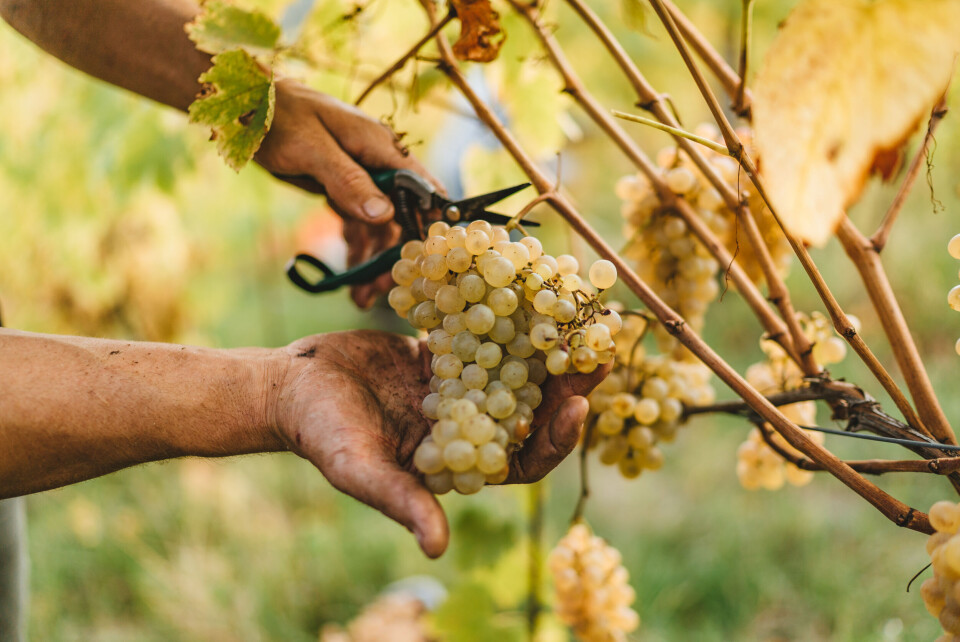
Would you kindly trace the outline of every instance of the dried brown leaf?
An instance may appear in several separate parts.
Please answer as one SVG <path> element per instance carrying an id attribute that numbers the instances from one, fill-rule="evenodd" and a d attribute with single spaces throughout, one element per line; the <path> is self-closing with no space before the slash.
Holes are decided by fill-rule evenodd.
<path id="1" fill-rule="evenodd" d="M 490 62 L 496 59 L 504 40 L 499 22 L 499 15 L 491 6 L 490 0 L 450 0 L 461 23 L 461 33 L 453 48 L 454 55 L 459 60 L 479 62 Z"/>
<path id="2" fill-rule="evenodd" d="M 820 246 L 831 236 L 846 207 L 857 200 L 872 169 L 888 176 L 895 172 L 902 145 L 939 100 L 951 76 L 960 43 L 956 25 L 960 24 L 960 0 L 803 0 L 791 14 L 771 48 L 755 83 L 753 108 L 756 146 L 771 199 L 789 228 L 802 239 Z"/>

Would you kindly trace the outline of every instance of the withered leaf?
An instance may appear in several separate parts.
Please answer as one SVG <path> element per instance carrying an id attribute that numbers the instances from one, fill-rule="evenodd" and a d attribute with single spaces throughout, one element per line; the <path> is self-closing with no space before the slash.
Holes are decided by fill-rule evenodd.
<path id="1" fill-rule="evenodd" d="M 460 60 L 479 62 L 490 62 L 496 59 L 505 37 L 499 23 L 499 15 L 493 8 L 489 0 L 450 0 L 461 23 L 461 31 L 460 36 L 453 47 L 454 56 Z"/>

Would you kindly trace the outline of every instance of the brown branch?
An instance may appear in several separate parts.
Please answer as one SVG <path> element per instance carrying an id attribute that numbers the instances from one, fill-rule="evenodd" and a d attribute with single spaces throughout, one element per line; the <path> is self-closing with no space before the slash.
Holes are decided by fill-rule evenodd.
<path id="1" fill-rule="evenodd" d="M 411 58 L 415 57 L 421 48 L 427 43 L 435 37 L 437 33 L 447 25 L 456 15 L 451 11 L 439 22 L 432 26 L 432 28 L 415 44 L 387 69 L 370 83 L 363 91 L 355 101 L 355 105 L 359 106 L 374 89 L 390 78 L 397 72 L 402 69 Z"/>
<path id="2" fill-rule="evenodd" d="M 749 240 L 754 249 L 768 287 L 768 297 L 777 307 L 788 328 L 791 340 L 799 359 L 798 363 L 806 375 L 811 376 L 820 371 L 812 356 L 812 345 L 802 330 L 787 289 L 776 268 L 753 214 L 738 194 L 722 178 L 697 145 L 682 137 L 674 137 L 678 144 L 720 194 L 726 204 L 743 224 Z M 612 56 L 627 78 L 639 99 L 639 106 L 652 112 L 662 123 L 679 128 L 679 123 L 669 107 L 641 73 L 614 35 L 591 9 L 581 0 L 566 0 L 568 4 L 590 28 Z"/>
<path id="3" fill-rule="evenodd" d="M 907 172 L 895 197 L 885 215 L 880 225 L 870 240 L 877 253 L 881 253 L 887 242 L 894 223 L 927 158 L 928 151 L 934 139 L 934 133 L 937 127 L 947 112 L 944 95 L 931 112 L 924 138 Z"/>
<path id="4" fill-rule="evenodd" d="M 621 279 L 675 337 L 737 394 L 753 407 L 764 420 L 772 424 L 789 443 L 809 456 L 899 526 L 926 533 L 933 532 L 926 516 L 886 493 L 854 471 L 834 455 L 814 442 L 798 427 L 782 414 L 688 327 L 680 316 L 660 299 L 647 284 L 640 279 L 632 269 L 590 226 L 562 194 L 556 194 L 550 201 L 554 208 L 579 235 L 600 255 L 614 264 Z M 435 37 L 442 60 L 441 69 L 473 107 L 479 117 L 490 129 L 541 193 L 552 190 L 551 182 L 520 146 L 489 106 L 484 103 L 466 80 L 453 55 L 448 42 L 441 32 Z M 429 0 L 420 0 L 432 22 L 436 22 L 434 5 Z"/>
<path id="5" fill-rule="evenodd" d="M 692 47 L 723 86 L 727 94 L 733 98 L 737 95 L 741 84 L 740 76 L 735 72 L 688 18 L 669 0 L 665 0 L 664 4 L 666 5 L 684 38 Z M 743 99 L 739 109 L 734 105 L 737 115 L 744 118 L 749 118 L 751 109 L 752 97 L 748 89 L 744 89 Z"/>
<path id="6" fill-rule="evenodd" d="M 636 168 L 645 175 L 664 204 L 678 213 L 694 234 L 724 269 L 728 272 L 738 291 L 756 315 L 769 338 L 780 344 L 789 356 L 799 363 L 801 358 L 797 353 L 785 324 L 774 315 L 759 290 L 730 252 L 716 237 L 687 199 L 677 197 L 665 183 L 657 169 L 640 147 L 622 128 L 585 87 L 553 37 L 539 19 L 537 7 L 515 0 L 508 0 L 515 10 L 524 17 L 540 40 L 552 63 L 563 79 L 564 89 L 617 146 Z"/>
<path id="7" fill-rule="evenodd" d="M 740 116 L 745 111 L 744 104 L 746 99 L 749 56 L 749 49 L 752 26 L 752 20 L 754 0 L 742 0 L 741 41 L 739 65 L 739 81 L 733 104 L 734 111 Z M 675 22 L 678 23 L 677 18 L 678 11 L 671 11 Z"/>

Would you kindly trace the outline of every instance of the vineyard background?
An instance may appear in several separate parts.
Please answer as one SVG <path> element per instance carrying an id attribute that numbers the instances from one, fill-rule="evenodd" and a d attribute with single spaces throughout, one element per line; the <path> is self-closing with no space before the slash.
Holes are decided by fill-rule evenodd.
<path id="1" fill-rule="evenodd" d="M 310 299 L 287 284 L 280 269 L 294 248 L 318 248 L 337 236 L 336 221 L 320 201 L 283 186 L 254 167 L 236 175 L 221 163 L 201 128 L 187 126 L 185 117 L 89 79 L 41 53 L 6 26 L 0 29 L 0 296 L 6 325 L 27 330 L 175 341 L 217 346 L 280 345 L 307 333 L 358 327 L 402 328 L 389 310 L 364 313 L 352 309 L 345 292 Z M 392 580 L 416 574 L 435 575 L 452 593 L 434 623 L 449 640 L 521 639 L 523 631 L 526 489 L 492 488 L 479 496 L 442 498 L 454 529 L 451 550 L 437 563 L 424 559 L 405 530 L 333 490 L 307 463 L 288 455 L 217 461 L 191 460 L 146 466 L 29 499 L 33 579 L 32 638 L 53 640 L 314 639 L 324 622 L 345 622 Z M 596 464 L 588 518 L 625 555 L 642 621 L 634 639 L 928 640 L 939 630 L 916 593 L 903 593 L 907 580 L 927 562 L 920 535 L 897 529 L 830 477 L 775 493 L 743 491 L 734 472 L 736 448 L 749 428 L 741 421 L 714 417 L 693 422 L 666 451 L 665 469 L 630 482 Z M 958 231 L 960 129 L 951 113 L 938 131 L 932 181 L 945 210 L 935 215 L 923 180 L 915 187 L 883 258 L 950 419 L 960 418 L 960 400 L 955 395 L 957 319 L 944 303 L 959 267 L 945 252 L 946 241 Z M 508 38 L 498 67 L 487 70 L 486 83 L 521 136 L 548 162 L 563 145 L 563 183 L 607 239 L 619 239 L 620 214 L 612 183 L 629 168 L 583 118 L 566 114 L 555 83 L 538 75 L 533 36 L 514 16 L 504 16 Z M 349 100 L 418 38 L 426 23 L 417 4 L 374 1 L 354 19 L 342 20 L 353 5 L 326 0 L 310 20 L 321 61 L 333 51 L 344 54 L 331 72 L 303 72 L 315 86 Z M 418 113 L 396 112 L 394 122 L 418 155 L 452 188 L 472 192 L 508 184 L 518 176 L 472 120 L 452 116 L 469 108 L 447 100 L 436 75 L 423 62 Z M 689 127 L 709 116 L 656 20 L 648 21 L 649 34 L 622 28 L 623 41 L 655 85 L 670 93 Z M 740 370 L 760 358 L 759 328 L 733 292 L 709 310 L 707 339 Z M 580 25 L 562 9 L 558 37 L 606 106 L 631 109 L 630 95 Z M 834 240 L 814 255 L 845 309 L 863 319 L 865 336 L 886 364 L 891 361 L 864 293 Z M 680 2 L 706 34 L 733 59 L 740 2 Z M 549 478 L 546 537 L 550 544 L 562 534 L 577 491 L 576 465 L 570 460 Z M 951 494 L 946 480 L 915 475 L 883 477 L 878 484 L 921 509 Z M 756 63 L 792 2 L 763 2 L 756 10 Z M 852 213 L 854 220 L 871 230 L 892 197 L 893 188 L 875 185 Z M 827 439 L 841 457 L 900 456 L 897 447 Z M 558 218 L 542 211 L 544 245 L 559 252 L 570 241 Z M 822 309 L 796 269 L 788 281 L 800 311 Z M 630 130 L 651 154 L 669 142 L 665 135 L 637 127 Z M 374 116 L 394 111 L 389 91 L 378 92 L 364 106 Z M 851 358 L 836 370 L 854 381 L 870 380 L 858 362 Z M 610 24 L 625 24 L 616 3 L 597 3 Z M 547 619 L 547 639 L 565 639 L 565 630 Z M 284 2 L 247 2 L 277 16 Z"/>

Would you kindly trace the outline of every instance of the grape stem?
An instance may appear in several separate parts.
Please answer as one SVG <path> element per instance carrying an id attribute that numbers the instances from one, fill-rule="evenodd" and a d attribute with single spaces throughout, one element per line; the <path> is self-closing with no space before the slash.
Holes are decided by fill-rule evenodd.
<path id="1" fill-rule="evenodd" d="M 877 230 L 870 239 L 873 249 L 879 254 L 885 247 L 893 225 L 925 162 L 931 145 L 934 140 L 934 132 L 948 111 L 944 95 L 933 109 L 930 116 L 923 141 L 916 153 L 896 195 Z"/>
<path id="2" fill-rule="evenodd" d="M 588 471 L 588 459 L 589 445 L 592 439 L 595 422 L 590 421 L 586 425 L 580 449 L 580 459 L 579 463 L 580 479 L 580 494 L 572 516 L 570 520 L 571 526 L 582 521 L 586 503 L 590 495 Z"/>
<path id="3" fill-rule="evenodd" d="M 364 89 L 356 100 L 355 105 L 359 106 L 378 86 L 391 78 L 394 74 L 402 69 L 410 59 L 416 57 L 421 48 L 426 44 L 456 16 L 455 12 L 451 10 L 442 20 L 438 22 L 415 44 L 387 69 L 376 78 Z"/>
<path id="4" fill-rule="evenodd" d="M 662 301 L 656 294 L 586 221 L 561 192 L 551 197 L 549 203 L 564 219 L 573 231 L 582 237 L 599 255 L 613 263 L 625 284 L 663 324 L 665 328 L 693 353 L 739 396 L 752 406 L 764 420 L 770 422 L 792 446 L 807 454 L 898 526 L 930 534 L 932 530 L 927 516 L 893 497 L 847 466 L 832 453 L 813 441 L 799 428 L 770 403 L 691 329 L 679 315 Z M 443 33 L 439 32 L 435 38 L 441 58 L 440 69 L 471 105 L 480 120 L 486 124 L 540 193 L 552 191 L 551 182 L 519 144 L 513 135 L 467 82 Z M 436 6 L 429 0 L 420 0 L 433 25 L 436 21 Z"/>
<path id="5" fill-rule="evenodd" d="M 739 81 L 733 103 L 733 110 L 739 115 L 743 116 L 747 81 L 751 37 L 754 0 L 742 0 L 741 25 L 741 41 L 739 63 Z M 677 12 L 670 11 L 675 21 Z"/>
<path id="6" fill-rule="evenodd" d="M 628 121 L 640 123 L 671 134 L 677 137 L 682 137 L 697 143 L 717 153 L 729 156 L 730 154 L 726 146 L 678 128 L 669 126 L 658 121 L 641 116 L 617 110 L 610 110 L 615 117 Z"/>

